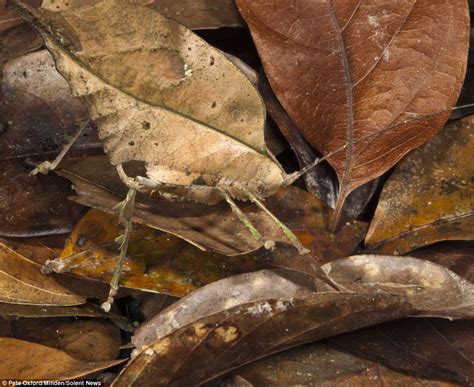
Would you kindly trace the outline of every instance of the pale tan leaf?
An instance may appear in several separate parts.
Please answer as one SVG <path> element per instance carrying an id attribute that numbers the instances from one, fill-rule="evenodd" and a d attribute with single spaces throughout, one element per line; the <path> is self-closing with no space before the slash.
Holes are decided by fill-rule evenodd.
<path id="1" fill-rule="evenodd" d="M 77 305 L 85 303 L 85 298 L 74 294 L 60 285 L 53 279 L 41 274 L 41 266 L 23 257 L 3 244 L 0 244 L 0 301 L 6 303 L 30 305 L 58 306 Z"/>

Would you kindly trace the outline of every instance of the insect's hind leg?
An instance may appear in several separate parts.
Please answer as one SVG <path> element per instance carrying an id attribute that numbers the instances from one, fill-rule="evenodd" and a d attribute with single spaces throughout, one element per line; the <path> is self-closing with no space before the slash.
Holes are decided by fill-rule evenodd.
<path id="1" fill-rule="evenodd" d="M 295 248 L 297 249 L 300 255 L 305 255 L 311 252 L 303 246 L 294 233 L 273 214 L 268 210 L 265 206 L 256 196 L 246 189 L 243 189 L 248 198 L 254 203 L 270 217 L 274 221 L 287 237 Z"/>
<path id="2" fill-rule="evenodd" d="M 117 204 L 115 208 L 118 212 L 120 224 L 122 225 L 123 229 L 122 234 L 114 240 L 120 244 L 119 249 L 119 253 L 116 259 L 116 263 L 110 284 L 110 288 L 107 301 L 102 304 L 102 309 L 107 312 L 109 312 L 119 288 L 119 282 L 128 247 L 129 241 L 133 226 L 132 225 L 132 218 L 135 204 L 136 188 L 130 187 L 125 200 Z"/>
<path id="3" fill-rule="evenodd" d="M 52 162 L 44 161 L 36 166 L 36 168 L 31 171 L 29 175 L 35 175 L 39 173 L 43 174 L 47 174 L 52 171 L 56 168 L 79 137 L 85 130 L 87 126 L 91 119 L 88 119 L 83 121 L 79 122 L 78 127 L 72 138 L 68 142 L 57 156 Z"/>
<path id="4" fill-rule="evenodd" d="M 224 199 L 229 205 L 232 210 L 237 216 L 239 219 L 250 232 L 255 239 L 260 242 L 263 242 L 265 248 L 270 249 L 274 247 L 275 243 L 270 240 L 265 240 L 259 232 L 252 223 L 250 219 L 243 213 L 235 202 L 227 192 L 223 188 L 219 188 L 220 193 Z"/>

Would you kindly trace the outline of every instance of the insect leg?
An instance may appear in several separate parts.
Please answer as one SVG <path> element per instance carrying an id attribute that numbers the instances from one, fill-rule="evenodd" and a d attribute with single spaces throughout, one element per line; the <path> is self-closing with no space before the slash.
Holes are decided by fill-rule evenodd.
<path id="1" fill-rule="evenodd" d="M 116 264 L 110 284 L 110 289 L 107 301 L 102 304 L 102 309 L 107 312 L 109 312 L 113 303 L 115 297 L 119 288 L 119 282 L 127 250 L 132 229 L 132 219 L 134 208 L 136 191 L 135 188 L 130 188 L 124 201 L 117 204 L 115 208 L 118 212 L 119 216 L 119 220 L 123 228 L 123 232 L 115 241 L 120 244 L 119 249 L 119 254 L 116 259 Z"/>
<path id="2" fill-rule="evenodd" d="M 47 174 L 55 169 L 59 164 L 72 146 L 79 137 L 85 130 L 90 120 L 88 119 L 79 123 L 78 128 L 69 142 L 65 145 L 61 151 L 57 156 L 52 162 L 44 161 L 36 166 L 36 168 L 30 172 L 30 175 L 35 175 L 39 173 L 43 174 Z"/>
<path id="3" fill-rule="evenodd" d="M 274 215 L 271 213 L 257 197 L 249 191 L 245 189 L 243 189 L 246 194 L 250 200 L 254 203 L 270 217 L 273 219 L 273 220 L 288 238 L 301 255 L 304 255 L 310 253 L 310 251 L 304 247 L 293 232 Z"/>
<path id="4" fill-rule="evenodd" d="M 239 219 L 250 232 L 255 239 L 260 242 L 263 242 L 265 248 L 270 249 L 274 247 L 275 243 L 270 240 L 265 240 L 259 232 L 252 223 L 250 219 L 243 213 L 235 202 L 227 192 L 223 189 L 219 189 L 222 196 L 229 205 L 234 213 L 236 214 Z"/>

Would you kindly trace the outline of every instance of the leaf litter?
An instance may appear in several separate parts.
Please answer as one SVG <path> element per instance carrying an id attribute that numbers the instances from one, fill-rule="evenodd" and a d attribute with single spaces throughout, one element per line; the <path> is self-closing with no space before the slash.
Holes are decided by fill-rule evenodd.
<path id="1" fill-rule="evenodd" d="M 252 34 L 272 89 L 261 97 L 256 87 L 262 84 L 257 54 L 233 1 L 205 1 L 170 3 L 164 0 L 130 2 L 111 0 L 20 2 L 8 2 L 36 27 L 75 97 L 82 96 L 82 102 L 73 98 L 45 50 L 22 56 L 41 47 L 38 36 L 14 15 L 12 26 L 1 22 L 0 47 L 3 60 L 17 59 L 3 67 L 2 121 L 2 157 L 10 158 L 0 191 L 15 186 L 16 207 L 0 214 L 6 237 L 0 256 L 5 261 L 0 285 L 8 290 L 0 304 L 0 346 L 7 354 L 0 372 L 12 378 L 70 379 L 99 373 L 98 379 L 110 383 L 121 369 L 114 385 L 198 385 L 214 379 L 213 385 L 248 385 L 271 382 L 355 384 L 391 383 L 441 385 L 469 380 L 470 331 L 473 308 L 470 242 L 435 244 L 412 253 L 421 259 L 395 256 L 438 241 L 470 238 L 469 227 L 458 227 L 448 220 L 453 209 L 416 208 L 431 222 L 447 223 L 434 237 L 411 232 L 419 226 L 403 225 L 407 211 L 393 222 L 391 212 L 373 215 L 373 208 L 395 199 L 406 208 L 414 207 L 403 191 L 387 193 L 397 174 L 373 180 L 398 163 L 397 170 L 428 146 L 398 160 L 433 137 L 446 120 L 460 90 L 467 60 L 468 12 L 464 2 L 393 1 L 390 5 L 368 2 L 237 2 Z M 86 133 L 63 161 L 58 172 L 72 182 L 77 193 L 73 200 L 109 213 L 93 211 L 80 220 L 64 217 L 66 229 L 46 212 L 71 194 L 65 184 L 62 198 L 49 195 L 45 206 L 35 199 L 59 176 L 27 176 L 33 163 L 54 157 L 77 128 L 75 107 L 86 103 L 91 120 Z M 41 276 L 39 266 L 51 259 L 58 271 L 71 270 L 80 275 L 106 282 L 116 270 L 116 236 L 121 242 L 119 266 L 126 262 L 122 284 L 139 290 L 122 289 L 112 314 L 101 311 L 97 305 L 107 296 L 102 283 L 67 275 Z M 451 166 L 456 181 L 469 175 L 468 146 L 440 152 L 459 160 Z M 435 137 L 437 148 L 455 147 L 466 126 L 461 121 Z M 351 342 L 335 340 L 287 350 L 302 344 L 407 316 L 418 317 L 352 333 Z M 407 181 L 428 180 L 435 191 L 442 163 L 424 173 L 414 171 Z M 461 189 L 440 192 L 440 202 L 458 202 L 469 210 L 469 195 L 455 200 L 456 192 L 468 193 L 472 182 Z M 119 348 L 130 348 L 130 332 L 139 324 L 132 341 L 135 348 L 128 364 L 105 370 L 124 361 L 116 360 Z M 387 223 L 383 233 L 397 236 L 371 244 L 370 237 Z M 34 235 L 69 231 L 75 226 L 69 242 L 65 236 L 25 238 Z M 304 175 L 307 189 L 280 186 L 293 182 Z M 122 208 L 122 232 L 115 223 L 116 205 Z M 366 249 L 360 245 L 368 229 L 363 221 L 372 222 Z M 389 337 L 399 341 L 404 358 L 395 352 Z M 459 319 L 455 322 L 419 319 L 426 316 Z M 278 128 L 285 134 L 297 158 L 281 140 Z M 43 149 L 44 136 L 53 139 L 55 148 Z M 4 223 L 22 210 L 25 202 L 26 216 Z M 334 349 L 337 343 L 351 350 L 352 356 Z M 266 148 L 275 139 L 277 159 Z M 181 300 L 142 290 L 185 296 Z M 337 76 L 343 58 L 349 71 Z M 222 374 L 252 362 L 246 367 L 220 379 Z M 47 292 L 33 293 L 29 289 L 40 284 Z M 10 18 L 0 3 L 0 21 Z M 368 70 L 367 75 L 349 88 L 354 78 Z M 320 7 L 319 24 L 314 24 L 314 11 Z M 189 29 L 221 29 L 193 34 Z M 52 164 L 42 163 L 38 169 L 46 173 Z M 380 200 L 376 191 L 388 179 Z M 137 190 L 133 218 L 129 208 Z M 353 255 L 375 250 L 383 255 Z M 355 120 L 346 126 L 344 111 Z M 113 290 L 118 287 L 118 275 L 112 276 Z M 268 122 L 266 107 L 278 125 Z M 325 104 L 332 107 L 326 115 L 320 108 Z M 296 362 L 311 363 L 310 368 L 296 366 Z M 293 174 L 299 160 L 304 170 Z M 335 168 L 340 187 L 329 169 Z M 99 156 L 102 143 L 107 157 Z M 51 300 L 51 289 L 60 294 Z M 33 215 L 43 223 L 32 224 Z M 373 67 L 372 53 L 379 58 Z M 132 220 L 150 227 L 132 225 Z M 335 215 L 327 206 L 336 206 Z"/>

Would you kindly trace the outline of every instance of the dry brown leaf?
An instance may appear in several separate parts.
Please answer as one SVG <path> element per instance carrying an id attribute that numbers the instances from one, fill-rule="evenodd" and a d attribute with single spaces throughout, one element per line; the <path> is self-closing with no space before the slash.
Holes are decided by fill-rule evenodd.
<path id="1" fill-rule="evenodd" d="M 113 366 L 121 363 L 123 360 L 88 362 L 83 362 L 75 359 L 62 351 L 42 345 L 20 340 L 10 338 L 0 337 L 0 346 L 2 349 L 2 360 L 0 364 L 0 379 L 35 380 L 67 380 L 80 378 Z"/>
<path id="2" fill-rule="evenodd" d="M 335 291 L 322 282 L 312 282 L 301 276 L 294 277 L 295 281 L 287 278 L 288 274 L 264 271 L 237 276 L 210 284 L 175 303 L 140 328 L 133 339 L 137 350 L 135 356 L 115 382 L 116 386 L 145 385 L 190 385 L 201 384 L 232 369 L 273 353 L 301 344 L 366 326 L 409 315 L 429 314 L 448 317 L 474 317 L 474 307 L 473 303 L 474 287 L 443 267 L 411 258 L 367 256 L 360 256 L 333 262 L 323 266 L 329 277 L 347 290 Z"/>
<path id="3" fill-rule="evenodd" d="M 143 162 L 146 169 L 146 183 L 172 195 L 211 204 L 221 200 L 221 192 L 215 186 L 220 185 L 236 198 L 249 198 L 242 188 L 264 197 L 271 195 L 282 185 L 286 175 L 279 165 L 268 152 L 264 140 L 265 109 L 257 91 L 243 73 L 218 50 L 210 46 L 186 28 L 144 6 L 131 4 L 124 0 L 105 0 L 95 5 L 67 10 L 57 13 L 35 8 L 18 1 L 12 1 L 12 8 L 33 24 L 41 32 L 47 46 L 54 56 L 59 70 L 68 81 L 75 95 L 85 97 L 89 105 L 92 119 L 96 121 L 105 150 L 114 166 L 131 161 Z M 151 68 L 147 63 L 156 63 Z"/>
<path id="4" fill-rule="evenodd" d="M 6 10 L 6 0 L 0 0 L 0 32 L 2 32 L 14 27 L 18 25 L 23 23 L 23 21 L 16 14 Z"/>
<path id="5" fill-rule="evenodd" d="M 79 305 L 85 303 L 85 298 L 74 294 L 60 285 L 53 279 L 41 274 L 41 266 L 23 257 L 3 244 L 0 244 L 0 301 L 6 303 L 29 305 L 54 306 L 60 306 Z"/>
<path id="6" fill-rule="evenodd" d="M 101 319 L 91 320 L 51 319 L 52 318 L 36 319 L 23 319 L 10 321 L 10 332 L 8 336 L 17 339 L 31 342 L 60 350 L 72 357 L 78 360 L 86 362 L 96 362 L 116 359 L 119 355 L 121 342 L 120 329 L 112 323 Z"/>
<path id="7" fill-rule="evenodd" d="M 181 0 L 177 1 L 169 0 L 135 0 L 134 4 L 148 5 L 146 6 L 157 11 L 164 16 L 174 20 L 193 30 L 204 29 L 212 29 L 224 27 L 237 27 L 242 26 L 243 22 L 235 5 L 235 0 Z M 58 12 L 68 9 L 76 8 L 99 3 L 102 0 L 42 0 L 41 7 L 49 11 Z"/>
<path id="8" fill-rule="evenodd" d="M 459 95 L 465 73 L 469 40 L 469 11 L 465 0 L 398 0 L 389 2 L 344 0 L 323 1 L 303 0 L 237 0 L 238 7 L 249 26 L 270 82 L 281 103 L 309 141 L 325 155 L 348 144 L 344 150 L 330 157 L 329 161 L 336 171 L 340 184 L 337 213 L 341 211 L 343 202 L 352 190 L 384 173 L 410 151 L 433 137 L 450 115 L 445 113 L 400 125 L 406 119 L 428 115 L 453 107 Z M 388 131 L 383 129 L 397 125 Z"/>
<path id="9" fill-rule="evenodd" d="M 365 358 L 380 362 L 392 368 L 424 377 L 440 378 L 468 384 L 474 382 L 474 321 L 470 320 L 451 321 L 436 319 L 406 319 L 344 334 L 330 339 L 330 343 L 343 350 Z"/>
<path id="10" fill-rule="evenodd" d="M 0 234 L 4 236 L 18 237 L 54 234 L 69 232 L 84 213 L 84 208 L 71 203 L 67 198 L 72 192 L 69 182 L 54 175 L 44 176 L 29 176 L 32 166 L 24 161 L 31 159 L 41 161 L 45 158 L 51 158 L 58 153 L 60 149 L 76 129 L 77 120 L 87 116 L 87 108 L 73 97 L 67 83 L 56 70 L 53 59 L 47 51 L 43 50 L 26 55 L 10 61 L 4 67 L 2 85 L 3 95 L 2 106 L 5 122 L 4 130 L 0 135 L 0 174 L 2 181 L 2 188 L 0 192 Z M 90 154 L 101 150 L 101 145 L 89 129 L 78 142 L 73 151 L 83 153 L 86 148 Z"/>
<path id="11" fill-rule="evenodd" d="M 118 321 L 125 318 L 114 313 L 107 313 L 98 307 L 92 304 L 86 304 L 75 306 L 54 306 L 32 305 L 23 305 L 6 303 L 0 302 L 0 316 L 7 319 L 28 318 L 38 318 L 61 317 L 79 317 L 102 318 L 110 318 Z"/>
<path id="12" fill-rule="evenodd" d="M 400 162 L 384 187 L 376 211 L 366 238 L 366 245 L 372 251 L 387 254 L 403 254 L 432 243 L 447 240 L 474 240 L 474 116 L 470 116 L 445 127 L 441 133 L 423 147 L 414 151 Z"/>
<path id="13" fill-rule="evenodd" d="M 325 344 L 315 343 L 290 350 L 261 360 L 241 368 L 233 373 L 232 377 L 239 376 L 247 381 L 250 386 L 293 386 L 378 387 L 382 386 L 441 387 L 456 387 L 456 384 L 430 379 L 422 379 L 396 372 L 377 363 L 360 358 L 337 350 Z M 231 387 L 237 387 L 234 383 Z"/>

